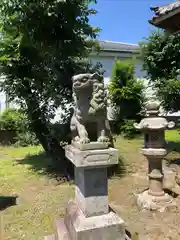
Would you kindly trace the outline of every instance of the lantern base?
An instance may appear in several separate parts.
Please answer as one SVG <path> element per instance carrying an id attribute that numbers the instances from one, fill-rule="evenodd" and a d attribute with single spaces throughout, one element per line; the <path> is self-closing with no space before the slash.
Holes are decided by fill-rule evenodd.
<path id="1" fill-rule="evenodd" d="M 148 193 L 148 189 L 140 194 L 138 194 L 137 199 L 137 203 L 141 210 L 144 211 L 148 211 L 148 210 L 164 212 L 167 208 L 168 209 L 172 207 L 175 208 L 177 207 L 176 203 L 173 198 L 173 197 L 166 193 L 162 196 L 153 196 Z"/>

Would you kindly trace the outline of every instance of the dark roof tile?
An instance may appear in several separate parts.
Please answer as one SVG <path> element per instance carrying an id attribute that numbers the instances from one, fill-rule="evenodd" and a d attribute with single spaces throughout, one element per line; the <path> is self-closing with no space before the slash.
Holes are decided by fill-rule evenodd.
<path id="1" fill-rule="evenodd" d="M 155 15 L 157 15 L 153 18 L 156 18 L 169 13 L 178 8 L 180 8 L 180 0 L 176 0 L 175 2 L 170 3 L 166 5 L 160 6 L 151 7 L 150 9 L 155 12 Z"/>

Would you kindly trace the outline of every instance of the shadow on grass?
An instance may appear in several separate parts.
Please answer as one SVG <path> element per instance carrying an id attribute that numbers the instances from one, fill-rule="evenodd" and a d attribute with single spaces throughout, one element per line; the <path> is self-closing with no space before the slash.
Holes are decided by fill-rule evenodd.
<path id="1" fill-rule="evenodd" d="M 72 163 L 67 158 L 65 163 L 66 167 L 66 171 L 64 173 L 64 168 L 61 169 L 61 163 L 60 159 L 58 164 L 53 162 L 53 161 L 50 157 L 49 158 L 45 152 L 42 152 L 37 155 L 28 155 L 24 158 L 20 160 L 16 160 L 17 165 L 18 164 L 22 164 L 29 165 L 31 170 L 43 175 L 47 175 L 51 178 L 53 178 L 59 182 L 72 181 L 74 180 L 74 167 Z M 119 157 L 119 164 L 113 166 L 108 168 L 108 176 L 109 178 L 117 176 L 118 177 L 122 177 L 126 172 L 126 168 L 122 157 Z"/>
<path id="2" fill-rule="evenodd" d="M 180 158 L 176 158 L 172 159 L 169 165 L 176 165 L 180 166 Z"/>
<path id="3" fill-rule="evenodd" d="M 168 152 L 169 153 L 173 152 L 180 153 L 180 141 L 176 142 L 170 141 L 168 141 L 167 146 L 166 145 Z"/>
<path id="4" fill-rule="evenodd" d="M 168 141 L 166 146 L 167 152 L 168 153 L 165 158 L 164 158 L 167 163 L 167 165 L 175 164 L 176 165 L 180 165 L 180 142 L 178 142 Z"/>
<path id="5" fill-rule="evenodd" d="M 8 207 L 15 206 L 16 204 L 17 196 L 0 196 L 0 211 L 2 211 L 8 208 Z"/>
<path id="6" fill-rule="evenodd" d="M 165 188 L 164 190 L 165 192 L 166 193 L 173 197 L 174 198 L 176 198 L 180 195 L 176 193 L 170 189 Z"/>
<path id="7" fill-rule="evenodd" d="M 66 164 L 65 168 L 61 168 L 62 163 L 60 159 L 58 163 L 56 162 L 58 161 L 54 161 L 44 152 L 42 152 L 36 155 L 28 155 L 24 158 L 20 160 L 16 160 L 17 164 L 22 164 L 29 165 L 31 170 L 40 173 L 38 174 L 47 175 L 51 178 L 52 178 L 56 179 L 59 182 L 64 182 L 68 180 L 72 180 L 74 179 L 73 166 L 71 162 L 66 159 L 65 166 Z"/>

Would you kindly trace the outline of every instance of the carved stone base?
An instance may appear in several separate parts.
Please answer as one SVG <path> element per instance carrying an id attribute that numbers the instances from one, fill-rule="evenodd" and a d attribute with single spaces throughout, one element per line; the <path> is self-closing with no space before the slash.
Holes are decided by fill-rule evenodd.
<path id="1" fill-rule="evenodd" d="M 174 197 L 172 197 L 166 193 L 162 196 L 155 196 L 157 197 L 148 194 L 148 190 L 145 191 L 137 196 L 137 203 L 140 208 L 144 211 L 149 210 L 159 211 L 162 212 L 166 210 L 168 208 L 172 207 L 176 207 L 176 204 L 173 198 Z"/>
<path id="2" fill-rule="evenodd" d="M 71 144 L 73 146 L 76 148 L 77 148 L 82 151 L 91 150 L 107 149 L 109 147 L 109 143 L 97 142 L 92 142 L 84 144 L 82 144 L 79 142 L 72 141 Z"/>
<path id="3" fill-rule="evenodd" d="M 81 150 L 78 148 L 71 145 L 69 145 L 65 147 L 65 151 L 66 157 L 76 166 L 74 167 L 83 168 L 81 167 L 86 168 L 90 167 L 95 168 L 102 166 L 104 166 L 108 167 L 112 165 L 118 164 L 118 150 L 111 148 L 105 149 Z"/>
<path id="4" fill-rule="evenodd" d="M 66 214 L 65 218 L 58 221 L 56 225 L 57 227 L 58 236 L 58 240 L 94 240 L 125 240 L 125 226 L 124 221 L 113 212 L 99 216 L 90 217 L 86 218 L 83 213 L 74 202 L 70 202 L 67 208 Z"/>

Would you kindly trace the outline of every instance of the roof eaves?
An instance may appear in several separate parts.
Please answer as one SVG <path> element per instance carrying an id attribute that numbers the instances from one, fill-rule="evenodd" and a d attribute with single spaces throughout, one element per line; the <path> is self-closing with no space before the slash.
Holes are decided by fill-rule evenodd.
<path id="1" fill-rule="evenodd" d="M 176 1 L 171 3 L 170 3 L 166 5 L 152 7 L 150 8 L 153 12 L 154 10 L 155 16 L 152 18 L 157 18 L 163 15 L 169 14 L 168 13 L 173 11 L 178 8 L 180 8 L 180 1 Z"/>
<path id="2" fill-rule="evenodd" d="M 138 50 L 124 49 L 103 49 L 104 52 L 118 52 L 131 53 L 139 53 L 139 48 Z"/>
<path id="3" fill-rule="evenodd" d="M 156 16 L 154 16 L 150 21 L 149 19 L 149 23 L 158 27 L 159 27 L 159 24 L 163 21 L 172 17 L 180 13 L 180 7 L 179 7 L 175 9 L 171 11 L 170 11 L 167 13 L 162 15 Z"/>
<path id="4" fill-rule="evenodd" d="M 99 41 L 101 48 L 105 51 L 109 51 L 124 52 L 124 51 L 127 52 L 137 52 L 139 51 L 139 47 L 138 44 L 131 44 L 118 42 L 106 41 Z"/>

